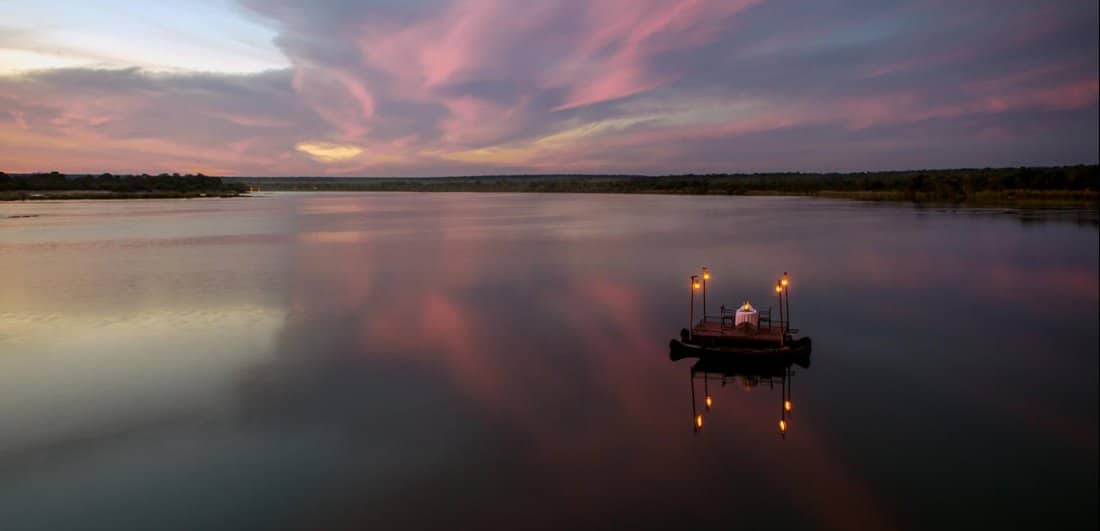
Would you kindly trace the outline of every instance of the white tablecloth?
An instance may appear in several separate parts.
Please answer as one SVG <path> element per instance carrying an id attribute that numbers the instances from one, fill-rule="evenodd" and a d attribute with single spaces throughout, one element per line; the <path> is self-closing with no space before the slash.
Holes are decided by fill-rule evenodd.
<path id="1" fill-rule="evenodd" d="M 742 309 L 738 309 L 735 314 L 735 326 L 741 325 L 743 323 L 750 323 L 753 327 L 757 327 L 759 318 L 758 312 L 754 309 L 746 310 Z"/>

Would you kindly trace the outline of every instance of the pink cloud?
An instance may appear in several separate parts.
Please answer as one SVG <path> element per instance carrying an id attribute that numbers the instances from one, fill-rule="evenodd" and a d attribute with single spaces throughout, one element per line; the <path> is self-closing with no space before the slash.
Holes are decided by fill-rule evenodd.
<path id="1" fill-rule="evenodd" d="M 261 116 L 253 116 L 237 113 L 227 113 L 213 112 L 208 114 L 213 117 L 225 120 L 238 125 L 249 127 L 292 127 L 294 124 L 290 121 Z"/>
<path id="2" fill-rule="evenodd" d="M 932 54 L 914 57 L 878 66 L 864 73 L 864 78 L 874 78 L 921 69 L 965 62 L 973 59 L 978 56 L 979 50 L 971 48 L 964 48 L 960 49 L 951 49 Z"/>
<path id="3" fill-rule="evenodd" d="M 465 0 L 443 11 L 437 16 L 402 26 L 389 21 L 368 21 L 357 43 L 367 69 L 380 71 L 402 98 L 444 104 L 456 119 L 443 128 L 452 137 L 457 123 L 475 126 L 462 113 L 468 102 L 456 103 L 436 91 L 450 84 L 477 79 L 497 79 L 526 82 L 532 91 L 543 89 L 564 89 L 564 100 L 554 110 L 562 110 L 613 100 L 649 91 L 673 80 L 677 77 L 652 71 L 650 61 L 659 54 L 699 46 L 714 40 L 728 19 L 753 1 L 719 2 L 692 0 L 677 2 L 597 2 L 578 8 L 570 2 L 546 2 L 520 12 L 513 3 L 481 0 Z M 564 17 L 574 17 L 567 27 L 556 27 Z M 531 35 L 544 35 L 550 38 L 532 40 Z"/>
<path id="4" fill-rule="evenodd" d="M 514 3 L 491 0 L 463 0 L 440 11 L 434 16 L 414 21 L 370 20 L 365 22 L 356 43 L 366 68 L 384 73 L 384 79 L 392 84 L 389 88 L 414 99 L 432 99 L 432 89 L 463 79 L 490 75 L 533 34 L 545 28 L 555 3 L 549 2 L 517 9 Z M 499 71 L 496 75 L 507 76 L 509 72 Z"/>
<path id="5" fill-rule="evenodd" d="M 9 110 L 8 114 L 11 118 L 20 128 L 25 130 L 29 128 L 25 118 L 25 114 L 21 111 L 13 110 Z"/>
<path id="6" fill-rule="evenodd" d="M 368 124 L 374 113 L 374 100 L 364 83 L 345 71 L 336 69 L 304 66 L 295 67 L 292 85 L 295 91 L 302 96 L 306 104 L 324 119 L 338 129 L 342 139 L 350 140 L 364 137 L 369 130 Z"/>
<path id="7" fill-rule="evenodd" d="M 703 45 L 715 38 L 728 19 L 755 2 L 751 0 L 722 2 L 691 0 L 676 2 L 641 2 L 618 0 L 590 4 L 588 12 L 589 32 L 580 38 L 580 44 L 548 81 L 553 85 L 563 78 L 571 80 L 568 98 L 555 110 L 562 110 L 621 98 L 652 90 L 675 78 L 650 72 L 647 62 L 658 54 L 680 49 L 687 49 Z"/>

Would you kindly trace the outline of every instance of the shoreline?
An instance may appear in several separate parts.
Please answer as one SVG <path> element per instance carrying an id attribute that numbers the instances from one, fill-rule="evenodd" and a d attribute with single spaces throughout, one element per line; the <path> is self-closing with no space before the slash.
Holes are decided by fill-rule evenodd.
<path id="1" fill-rule="evenodd" d="M 654 195 L 691 196 L 806 197 L 828 199 L 844 199 L 865 202 L 903 203 L 932 206 L 994 207 L 999 206 L 1030 208 L 1054 208 L 1095 207 L 1100 205 L 1100 192 L 1076 190 L 1021 190 L 985 191 L 962 197 L 945 197 L 929 194 L 874 190 L 826 190 L 799 192 L 772 190 L 747 190 L 739 193 L 655 190 L 610 191 L 602 190 L 505 190 L 474 186 L 440 190 L 426 189 L 347 189 L 343 188 L 287 189 L 279 187 L 254 192 L 330 193 L 334 192 L 355 193 L 472 193 L 565 194 Z M 0 202 L 21 202 L 71 200 L 121 200 L 160 199 L 235 198 L 255 197 L 248 192 L 206 191 L 183 192 L 171 191 L 119 192 L 93 190 L 37 191 L 0 192 Z"/>
<path id="2" fill-rule="evenodd" d="M 40 191 L 29 190 L 14 192 L 0 192 L 0 202 L 37 201 L 66 200 L 114 200 L 137 199 L 175 199 L 247 197 L 246 193 L 219 191 L 205 191 L 187 192 L 167 191 L 119 192 L 92 190 L 67 190 L 63 191 L 49 190 Z"/>
<path id="3" fill-rule="evenodd" d="M 320 191 L 339 192 L 366 191 L 518 193 L 596 193 L 619 194 L 801 196 L 877 201 L 964 204 L 1010 203 L 1014 204 L 1053 203 L 1100 204 L 1100 167 L 1093 165 L 1072 166 L 894 171 L 842 173 L 687 174 L 656 176 L 626 175 L 574 175 L 568 174 L 467 176 L 415 178 L 295 177 L 222 177 L 226 183 L 246 186 L 251 191 Z"/>
<path id="4" fill-rule="evenodd" d="M 434 177 L 209 177 L 202 174 L 114 175 L 108 173 L 67 175 L 59 173 L 7 174 L 0 172 L 0 200 L 135 199 L 218 197 L 238 197 L 254 192 L 417 192 L 635 194 L 733 196 L 796 196 L 932 204 L 1052 206 L 1100 204 L 1100 166 L 1083 164 L 1070 166 L 944 169 L 837 173 L 725 173 L 652 176 L 621 174 L 531 174 Z"/>

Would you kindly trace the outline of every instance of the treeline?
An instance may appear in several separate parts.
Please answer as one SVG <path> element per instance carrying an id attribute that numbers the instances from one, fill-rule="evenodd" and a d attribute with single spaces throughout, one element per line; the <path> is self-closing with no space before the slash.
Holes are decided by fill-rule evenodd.
<path id="1" fill-rule="evenodd" d="M 727 195 L 779 193 L 784 194 L 829 195 L 892 199 L 964 201 L 994 195 L 1061 195 L 1095 200 L 1100 181 L 1096 164 L 1059 167 L 1031 167 L 844 173 L 776 173 L 645 176 L 629 175 L 510 175 L 475 177 L 399 178 L 234 178 L 230 180 L 269 190 L 323 190 L 460 192 L 609 193 L 720 194 Z"/>
<path id="2" fill-rule="evenodd" d="M 242 193 L 248 191 L 248 185 L 241 183 L 225 183 L 221 178 L 195 174 L 164 173 L 157 175 L 114 175 L 107 173 L 96 175 L 65 175 L 58 172 L 8 175 L 0 171 L 0 191 L 75 191 L 127 193 L 158 192 L 175 192 L 186 194 L 212 193 L 222 195 Z"/>

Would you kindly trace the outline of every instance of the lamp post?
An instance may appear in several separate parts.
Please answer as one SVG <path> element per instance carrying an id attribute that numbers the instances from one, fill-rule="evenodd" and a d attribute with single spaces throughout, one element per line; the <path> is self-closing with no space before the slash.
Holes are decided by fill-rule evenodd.
<path id="1" fill-rule="evenodd" d="M 705 322 L 707 314 L 706 293 L 707 280 L 708 282 L 710 275 L 707 266 L 702 266 L 702 289 L 703 311 L 703 319 Z"/>
<path id="2" fill-rule="evenodd" d="M 788 332 L 790 328 L 789 324 L 791 320 L 789 306 L 789 280 L 788 273 L 784 272 L 781 280 L 781 284 L 784 289 L 786 293 L 786 316 L 788 323 Z"/>
<path id="3" fill-rule="evenodd" d="M 692 274 L 691 279 L 690 293 L 691 291 L 690 299 L 689 322 L 689 338 L 693 338 L 694 322 L 694 291 L 699 288 L 699 284 L 697 280 L 698 276 Z"/>
<path id="4" fill-rule="evenodd" d="M 785 332 L 785 325 L 783 315 L 783 295 L 782 297 L 783 289 L 781 285 L 778 281 L 775 288 L 775 290 L 779 299 L 779 305 L 778 307 L 781 332 Z"/>

